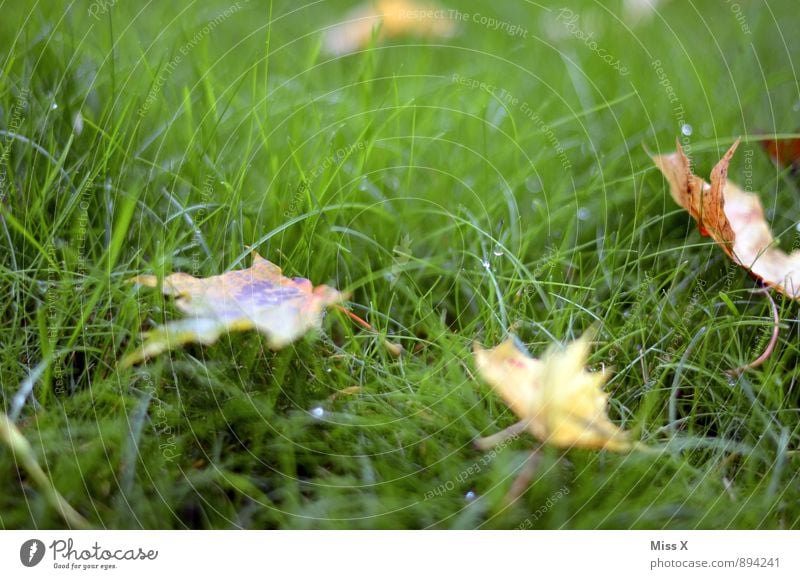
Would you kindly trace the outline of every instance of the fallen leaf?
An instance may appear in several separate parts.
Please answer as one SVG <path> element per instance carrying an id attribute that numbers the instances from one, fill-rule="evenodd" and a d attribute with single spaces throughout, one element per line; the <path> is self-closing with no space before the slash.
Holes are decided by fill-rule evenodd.
<path id="1" fill-rule="evenodd" d="M 481 375 L 500 396 L 533 435 L 542 442 L 564 448 L 575 447 L 625 452 L 632 449 L 635 445 L 629 441 L 628 434 L 612 423 L 606 415 L 607 395 L 601 388 L 608 376 L 608 372 L 586 372 L 585 367 L 590 348 L 591 336 L 590 332 L 562 349 L 550 348 L 542 359 L 535 359 L 519 349 L 513 339 L 509 339 L 493 349 L 486 350 L 476 344 L 474 348 L 478 369 Z"/>
<path id="2" fill-rule="evenodd" d="M 762 140 L 761 144 L 775 164 L 784 167 L 791 167 L 796 168 L 800 167 L 800 139 L 794 138 L 786 139 L 772 139 Z"/>
<path id="3" fill-rule="evenodd" d="M 730 161 L 739 143 L 738 139 L 712 170 L 709 183 L 692 174 L 689 161 L 678 142 L 676 153 L 652 156 L 652 160 L 668 180 L 672 197 L 697 221 L 701 235 L 711 237 L 737 263 L 765 284 L 794 299 L 800 298 L 800 250 L 789 254 L 774 246 L 774 239 L 765 218 L 762 206 L 757 195 L 743 190 L 726 179 Z"/>
<path id="4" fill-rule="evenodd" d="M 414 35 L 426 38 L 446 38 L 452 36 L 456 29 L 454 22 L 446 14 L 446 10 L 433 3 L 422 3 L 409 0 L 379 0 L 355 8 L 346 15 L 343 20 L 326 31 L 324 39 L 324 46 L 328 53 L 339 56 L 366 48 L 370 45 L 373 37 L 373 31 L 377 30 L 376 42 L 407 35 Z"/>
<path id="5" fill-rule="evenodd" d="M 250 268 L 204 278 L 197 278 L 184 273 L 176 273 L 164 278 L 162 286 L 163 294 L 176 296 L 175 305 L 190 318 L 168 323 L 148 333 L 146 341 L 138 350 L 123 359 L 122 366 L 127 367 L 180 345 L 191 343 L 212 344 L 225 332 L 255 329 L 265 334 L 269 348 L 280 349 L 295 341 L 311 329 L 319 327 L 325 307 L 343 301 L 345 296 L 335 289 L 324 285 L 314 287 L 309 280 L 302 278 L 288 278 L 283 276 L 279 267 L 253 252 L 253 262 Z M 150 287 L 158 287 L 158 279 L 151 275 L 136 276 L 131 281 Z"/>

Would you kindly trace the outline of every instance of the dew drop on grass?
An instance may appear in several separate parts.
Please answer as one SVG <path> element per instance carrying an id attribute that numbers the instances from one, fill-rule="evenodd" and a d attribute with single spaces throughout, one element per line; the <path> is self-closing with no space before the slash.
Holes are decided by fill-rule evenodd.
<path id="1" fill-rule="evenodd" d="M 51 110 L 56 110 L 58 108 L 58 104 L 54 102 L 53 102 L 51 106 Z"/>
<path id="2" fill-rule="evenodd" d="M 540 179 L 536 176 L 529 176 L 525 181 L 525 186 L 527 190 L 531 193 L 539 193 L 542 189 L 542 184 Z"/>
<path id="3" fill-rule="evenodd" d="M 579 220 L 584 221 L 588 220 L 591 216 L 591 211 L 587 208 L 583 207 L 578 209 L 577 216 Z"/>
<path id="4" fill-rule="evenodd" d="M 488 270 L 492 269 L 491 268 L 491 265 L 489 261 L 487 260 L 482 260 L 481 263 L 484 268 Z"/>
<path id="5" fill-rule="evenodd" d="M 498 245 L 493 251 L 493 255 L 497 257 L 500 257 L 504 255 L 504 253 L 500 247 Z"/>
<path id="6" fill-rule="evenodd" d="M 387 175 L 384 181 L 385 185 L 386 183 L 387 188 L 393 191 L 401 191 L 402 185 L 400 179 L 395 175 Z"/>
<path id="7" fill-rule="evenodd" d="M 800 232 L 800 222 L 798 222 L 795 227 L 798 232 Z"/>
<path id="8" fill-rule="evenodd" d="M 681 133 L 685 136 L 691 136 L 693 132 L 693 128 L 690 124 L 686 123 L 684 123 L 681 127 Z"/>
<path id="9" fill-rule="evenodd" d="M 75 113 L 73 120 L 73 132 L 78 136 L 82 133 L 84 124 L 82 115 L 80 111 Z"/>
<path id="10" fill-rule="evenodd" d="M 310 412 L 313 417 L 319 419 L 323 418 L 325 413 L 324 409 L 319 406 L 317 406 L 312 408 Z"/>
<path id="11" fill-rule="evenodd" d="M 469 502 L 473 502 L 477 497 L 477 495 L 474 491 L 470 490 L 464 495 L 465 500 Z"/>

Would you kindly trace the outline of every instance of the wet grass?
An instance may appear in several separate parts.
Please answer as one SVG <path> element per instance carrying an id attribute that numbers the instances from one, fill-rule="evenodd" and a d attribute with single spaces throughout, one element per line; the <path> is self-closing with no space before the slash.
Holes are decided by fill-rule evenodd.
<path id="1" fill-rule="evenodd" d="M 796 183 L 759 150 L 758 134 L 794 132 L 800 95 L 795 69 L 797 10 L 792 2 L 758 2 L 742 11 L 673 1 L 648 22 L 628 27 L 615 3 L 573 3 L 568 14 L 557 4 L 459 2 L 461 34 L 431 43 L 410 37 L 337 59 L 322 52 L 321 30 L 342 15 L 342 3 L 222 2 L 187 5 L 66 3 L 61 8 L 5 6 L 0 24 L 0 118 L 3 178 L 0 242 L 0 396 L 58 491 L 95 526 L 113 528 L 794 528 L 800 520 L 798 468 L 797 304 L 779 300 L 783 328 L 777 350 L 765 365 L 731 381 L 725 371 L 757 358 L 771 331 L 770 305 L 675 204 L 643 149 L 668 152 L 680 135 L 703 176 L 739 134 L 745 138 L 729 175 L 760 194 L 783 247 L 796 246 Z M 515 422 L 508 408 L 475 376 L 471 342 L 494 345 L 512 331 L 537 355 L 554 342 L 575 338 L 594 323 L 599 330 L 591 366 L 612 365 L 611 418 L 659 452 L 624 454 L 546 448 L 531 488 L 510 505 L 503 500 L 535 440 L 526 434 L 493 452 L 478 452 L 471 442 Z M 140 332 L 179 315 L 157 292 L 125 283 L 133 274 L 183 271 L 205 276 L 248 265 L 248 246 L 283 267 L 285 272 L 350 291 L 352 309 L 377 327 L 377 337 L 332 311 L 319 332 L 280 352 L 270 352 L 257 333 L 230 335 L 212 347 L 186 347 L 133 369 L 119 370 L 116 361 L 140 344 Z M 62 521 L 4 447 L 0 452 L 0 527 L 63 527 Z M 382 336 L 401 342 L 408 353 L 396 359 L 382 346 Z M 476 14 L 510 24 L 495 31 Z M 31 394 L 21 406 L 13 397 L 30 386 Z"/>

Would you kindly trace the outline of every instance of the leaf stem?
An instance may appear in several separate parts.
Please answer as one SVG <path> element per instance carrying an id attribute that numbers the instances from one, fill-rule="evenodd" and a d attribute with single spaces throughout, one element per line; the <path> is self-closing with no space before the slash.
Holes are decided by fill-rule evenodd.
<path id="1" fill-rule="evenodd" d="M 354 321 L 365 329 L 369 331 L 377 334 L 378 332 L 373 326 L 359 316 L 340 305 L 334 303 L 334 307 L 348 316 Z M 400 356 L 404 350 L 401 344 L 384 339 L 384 345 L 391 354 L 395 356 Z"/>
<path id="2" fill-rule="evenodd" d="M 735 377 L 750 369 L 756 368 L 764 363 L 772 354 L 778 341 L 780 329 L 780 323 L 779 312 L 776 304 L 767 287 L 755 290 L 766 295 L 771 305 L 773 314 L 773 330 L 771 338 L 764 352 L 754 361 L 737 368 L 729 370 L 729 374 Z"/>

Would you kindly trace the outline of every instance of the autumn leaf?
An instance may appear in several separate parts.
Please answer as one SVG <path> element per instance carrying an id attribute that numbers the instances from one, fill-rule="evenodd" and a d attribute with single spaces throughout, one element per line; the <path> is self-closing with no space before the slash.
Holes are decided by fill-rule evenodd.
<path id="1" fill-rule="evenodd" d="M 743 190 L 727 180 L 728 166 L 739 143 L 738 139 L 712 170 L 709 183 L 692 174 L 689 161 L 678 143 L 676 153 L 652 156 L 652 160 L 668 180 L 672 197 L 697 221 L 700 234 L 713 238 L 733 260 L 765 284 L 794 299 L 800 298 L 800 251 L 787 254 L 776 246 L 757 195 Z"/>
<path id="2" fill-rule="evenodd" d="M 800 168 L 800 139 L 796 138 L 790 138 L 786 139 L 767 139 L 760 141 L 762 146 L 766 151 L 775 164 L 784 167 Z"/>
<path id="3" fill-rule="evenodd" d="M 493 349 L 487 351 L 477 344 L 474 348 L 478 370 L 481 375 L 500 396 L 533 435 L 542 442 L 564 448 L 576 447 L 594 449 L 605 449 L 624 452 L 637 446 L 629 441 L 628 434 L 612 423 L 606 415 L 607 395 L 601 388 L 607 379 L 608 371 L 590 372 L 585 370 L 591 342 L 591 332 L 562 349 L 550 348 L 542 359 L 535 359 L 519 349 L 514 340 L 509 339 Z"/>
<path id="4" fill-rule="evenodd" d="M 162 291 L 167 295 L 176 296 L 175 305 L 189 318 L 165 324 L 148 333 L 146 341 L 138 350 L 123 359 L 122 366 L 127 367 L 180 345 L 191 343 L 212 344 L 225 332 L 255 329 L 265 334 L 269 348 L 280 349 L 293 342 L 310 330 L 320 326 L 323 310 L 328 306 L 343 301 L 346 297 L 335 289 L 324 285 L 314 287 L 309 280 L 302 278 L 288 278 L 283 276 L 279 267 L 253 252 L 253 262 L 250 268 L 204 278 L 197 278 L 184 273 L 171 274 L 163 280 Z M 131 281 L 150 287 L 158 287 L 157 277 L 150 275 L 135 276 Z"/>
<path id="5" fill-rule="evenodd" d="M 447 17 L 445 10 L 436 4 L 415 2 L 411 0 L 379 0 L 357 7 L 348 13 L 340 23 L 328 29 L 325 35 L 324 44 L 328 53 L 335 55 L 344 55 L 369 46 L 372 40 L 374 30 L 378 30 L 376 41 L 381 41 L 406 35 L 414 35 L 426 38 L 447 38 L 455 33 L 455 26 L 452 20 Z"/>

